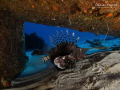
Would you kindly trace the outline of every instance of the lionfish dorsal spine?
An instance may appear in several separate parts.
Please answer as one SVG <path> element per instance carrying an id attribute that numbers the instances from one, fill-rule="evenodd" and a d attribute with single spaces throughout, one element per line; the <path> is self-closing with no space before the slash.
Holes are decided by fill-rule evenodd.
<path id="1" fill-rule="evenodd" d="M 58 43 L 59 41 L 58 45 L 59 44 L 63 42 L 66 41 L 66 36 L 65 36 L 63 31 L 61 29 L 62 35 L 63 36 L 59 35 L 58 39 L 59 37 L 59 39 Z M 58 31 L 57 32 L 58 34 Z"/>
<path id="2" fill-rule="evenodd" d="M 73 37 L 72 42 L 75 42 L 75 33 L 73 31 L 72 35 L 72 39 Z"/>
<path id="3" fill-rule="evenodd" d="M 50 42 L 54 44 L 54 39 L 50 36 L 49 35 L 50 39 Z"/>
<path id="4" fill-rule="evenodd" d="M 61 38 L 62 40 L 63 43 L 65 39 L 65 37 L 64 32 L 61 30 L 62 34 Z"/>
<path id="5" fill-rule="evenodd" d="M 66 28 L 66 32 L 69 37 L 69 33 L 67 29 Z"/>
<path id="6" fill-rule="evenodd" d="M 78 42 L 80 38 L 79 36 L 76 40 L 76 42 Z"/>
<path id="7" fill-rule="evenodd" d="M 75 37 L 75 33 L 73 31 L 72 36 Z"/>
<path id="8" fill-rule="evenodd" d="M 67 35 L 68 39 L 68 40 L 65 41 L 70 42 L 70 35 L 67 29 L 66 30 Z"/>
<path id="9" fill-rule="evenodd" d="M 59 35 L 60 35 L 58 31 L 56 29 L 56 33 Z"/>
<path id="10" fill-rule="evenodd" d="M 61 30 L 62 35 L 56 30 L 56 32 L 57 34 L 56 35 L 53 35 L 53 37 L 52 36 L 50 36 L 50 41 L 51 41 L 51 43 L 55 44 L 55 45 L 57 45 L 63 42 L 66 42 L 66 43 L 75 43 L 79 41 L 80 37 L 77 37 L 77 39 L 75 39 L 75 33 L 73 32 L 71 36 L 68 30 L 66 29 L 66 34 Z M 66 35 L 66 34 L 68 34 Z"/>
<path id="11" fill-rule="evenodd" d="M 63 36 L 64 36 L 64 32 L 61 30 Z"/>
<path id="12" fill-rule="evenodd" d="M 62 38 L 60 34 L 59 33 L 55 36 L 57 36 L 57 44 L 61 43 L 62 42 Z"/>

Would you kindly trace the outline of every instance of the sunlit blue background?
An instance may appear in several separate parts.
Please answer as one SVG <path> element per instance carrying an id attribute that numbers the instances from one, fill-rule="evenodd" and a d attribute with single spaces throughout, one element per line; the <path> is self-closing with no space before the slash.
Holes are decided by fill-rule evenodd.
<path id="1" fill-rule="evenodd" d="M 61 30 L 65 32 L 66 34 L 66 29 L 68 30 L 71 35 L 73 31 L 74 33 L 75 31 L 75 36 L 78 37 L 80 37 L 80 40 L 78 41 L 83 42 L 87 39 L 91 40 L 96 39 L 104 39 L 105 37 L 105 35 L 100 35 L 102 34 L 98 35 L 98 36 L 93 33 L 83 32 L 82 32 L 75 30 L 72 29 L 59 27 L 55 26 L 48 26 L 40 24 L 31 23 L 27 22 L 25 22 L 24 25 L 24 32 L 28 34 L 30 34 L 34 32 L 36 32 L 38 36 L 42 37 L 45 41 L 46 42 L 50 44 L 51 44 L 49 38 L 49 36 L 55 35 L 57 30 L 59 32 L 61 33 Z"/>

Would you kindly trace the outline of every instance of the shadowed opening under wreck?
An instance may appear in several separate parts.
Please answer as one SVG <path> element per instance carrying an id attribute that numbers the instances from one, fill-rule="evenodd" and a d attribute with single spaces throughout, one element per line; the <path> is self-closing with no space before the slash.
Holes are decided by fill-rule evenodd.
<path id="1" fill-rule="evenodd" d="M 66 28 L 67 29 L 70 36 L 70 40 L 69 38 L 66 38 L 67 40 L 72 41 L 73 39 L 73 31 L 74 33 L 75 38 L 80 37 L 80 40 L 76 43 L 74 44 L 81 48 L 83 48 L 87 51 L 85 52 L 88 56 L 89 55 L 93 53 L 99 52 L 103 52 L 111 50 L 118 50 L 120 47 L 120 38 L 117 38 L 112 36 L 100 35 L 96 35 L 93 33 L 85 32 L 81 32 L 67 28 L 51 26 L 41 25 L 43 24 L 38 24 L 26 22 L 25 21 L 24 26 L 25 39 L 26 49 L 26 55 L 27 55 L 29 59 L 27 63 L 26 62 L 26 67 L 24 71 L 15 79 L 19 81 L 21 78 L 25 78 L 30 76 L 35 75 L 38 73 L 42 73 L 42 71 L 50 69 L 50 68 L 56 66 L 52 64 L 51 63 L 49 60 L 45 62 L 42 61 L 42 57 L 47 56 L 50 49 L 57 46 L 50 42 L 49 36 L 56 38 L 57 39 L 56 40 L 60 41 L 58 40 L 60 39 L 55 37 L 58 35 L 56 34 L 57 32 L 63 37 L 62 33 L 63 32 L 65 36 L 67 36 L 66 32 Z M 31 55 L 33 52 L 33 50 L 36 50 L 45 51 L 38 55 Z M 64 53 L 65 48 L 63 46 L 63 51 L 61 55 L 59 56 L 67 55 L 71 53 L 67 52 Z M 18 83 L 15 80 L 11 83 L 14 84 Z M 95 57 L 94 57 L 92 58 L 97 58 Z M 55 67 L 54 70 L 56 70 Z M 27 38 L 27 43 L 26 41 Z M 60 31 L 62 30 L 62 32 Z M 95 62 L 97 62 L 96 60 Z M 86 68 L 85 66 L 84 68 Z M 28 45 L 30 46 L 27 46 Z M 17 85 L 16 86 L 17 88 Z"/>
<path id="2" fill-rule="evenodd" d="M 55 46 L 52 42 L 51 44 L 49 37 L 56 38 L 59 42 L 59 38 L 57 38 L 57 35 L 60 35 L 62 39 L 62 37 L 67 36 L 66 30 L 68 30 L 69 36 L 70 34 L 70 39 L 67 37 L 66 40 L 72 41 L 73 39 L 72 35 L 74 31 L 74 36 L 76 37 L 80 37 L 80 40 L 76 43 L 74 44 L 78 46 L 78 47 L 87 49 L 86 54 L 90 54 L 98 52 L 102 52 L 106 51 L 111 50 L 111 47 L 117 47 L 117 49 L 119 49 L 118 45 L 120 44 L 118 43 L 113 43 L 113 41 L 119 41 L 119 38 L 114 37 L 112 36 L 108 36 L 100 34 L 101 35 L 96 35 L 93 33 L 86 32 L 82 31 L 83 32 L 67 28 L 60 27 L 54 26 L 48 26 L 40 24 L 31 23 L 27 22 L 24 23 L 25 42 L 26 49 L 26 53 L 29 58 L 29 59 L 26 65 L 26 69 L 24 70 L 20 76 L 24 76 L 36 73 L 43 70 L 49 66 L 51 65 L 49 61 L 46 62 L 48 63 L 44 63 L 42 60 L 42 57 L 47 56 L 49 52 L 50 49 Z M 40 55 L 31 55 L 31 54 L 35 49 L 42 51 Z M 60 56 L 67 55 L 71 53 L 72 52 L 64 52 L 65 48 L 64 47 L 62 53 L 60 53 Z M 64 36 L 63 34 L 64 32 Z"/>

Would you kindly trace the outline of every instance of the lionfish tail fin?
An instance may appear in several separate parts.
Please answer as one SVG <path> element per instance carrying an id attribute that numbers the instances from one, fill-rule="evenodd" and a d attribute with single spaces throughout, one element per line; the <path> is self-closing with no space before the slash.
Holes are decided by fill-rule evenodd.
<path id="1" fill-rule="evenodd" d="M 47 62 L 45 61 L 50 60 L 50 57 L 49 56 L 44 56 L 46 57 L 42 57 L 43 62 Z"/>

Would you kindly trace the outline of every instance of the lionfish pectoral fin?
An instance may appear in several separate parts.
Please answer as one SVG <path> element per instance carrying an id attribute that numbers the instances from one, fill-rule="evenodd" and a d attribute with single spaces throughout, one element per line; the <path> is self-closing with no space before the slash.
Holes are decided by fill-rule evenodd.
<path id="1" fill-rule="evenodd" d="M 45 61 L 50 60 L 50 57 L 49 56 L 44 56 L 46 57 L 42 57 L 43 62 L 47 62 Z"/>

